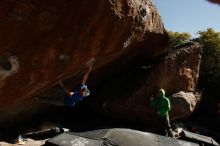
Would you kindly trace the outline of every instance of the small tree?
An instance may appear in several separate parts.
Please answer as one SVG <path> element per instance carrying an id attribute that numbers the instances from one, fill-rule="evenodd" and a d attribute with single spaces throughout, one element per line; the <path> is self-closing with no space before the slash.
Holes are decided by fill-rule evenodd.
<path id="1" fill-rule="evenodd" d="M 219 32 L 215 32 L 212 28 L 209 28 L 205 31 L 199 31 L 198 33 L 199 37 L 193 40 L 193 41 L 197 42 L 201 44 L 203 48 L 203 57 L 202 61 L 200 77 L 202 86 L 205 87 L 212 87 L 210 88 L 216 87 L 220 88 L 220 34 Z"/>
<path id="2" fill-rule="evenodd" d="M 169 43 L 168 49 L 170 50 L 171 49 L 175 48 L 175 46 L 180 45 L 182 45 L 190 41 L 192 36 L 188 33 L 184 32 L 182 33 L 170 31 L 168 31 L 168 34 L 170 38 Z"/>

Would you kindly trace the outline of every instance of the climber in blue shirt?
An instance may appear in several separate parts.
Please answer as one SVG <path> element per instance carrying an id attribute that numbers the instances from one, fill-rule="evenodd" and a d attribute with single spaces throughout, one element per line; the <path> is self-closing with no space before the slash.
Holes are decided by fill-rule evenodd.
<path id="1" fill-rule="evenodd" d="M 70 107 L 72 107 L 77 103 L 83 99 L 85 97 L 89 96 L 90 92 L 87 86 L 88 85 L 82 84 L 81 84 L 79 89 L 78 89 L 73 92 L 71 92 L 65 93 L 64 98 L 64 104 Z"/>
<path id="2" fill-rule="evenodd" d="M 45 103 L 47 103 L 60 106 L 67 106 L 72 107 L 84 98 L 89 96 L 90 94 L 90 92 L 86 84 L 86 82 L 93 67 L 93 65 L 95 60 L 93 57 L 87 64 L 86 70 L 87 69 L 85 74 L 84 75 L 80 85 L 76 90 L 72 91 L 66 88 L 62 82 L 60 80 L 59 85 L 63 90 L 62 93 L 64 90 L 64 95 L 58 96 L 58 98 L 56 97 L 39 97 L 35 97 L 35 99 Z"/>
<path id="3" fill-rule="evenodd" d="M 90 94 L 90 92 L 86 84 L 86 82 L 92 69 L 92 64 L 93 66 L 92 62 L 90 65 L 89 63 L 88 69 L 84 76 L 83 77 L 81 84 L 79 88 L 73 91 L 71 91 L 64 86 L 62 82 L 59 83 L 59 84 L 63 89 L 65 93 L 64 98 L 64 104 L 67 106 L 72 107 L 77 103 L 83 99 L 84 97 L 88 97 Z"/>

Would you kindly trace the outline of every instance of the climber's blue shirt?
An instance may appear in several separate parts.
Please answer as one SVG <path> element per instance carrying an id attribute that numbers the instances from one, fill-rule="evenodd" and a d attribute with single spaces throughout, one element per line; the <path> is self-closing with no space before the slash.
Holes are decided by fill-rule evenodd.
<path id="1" fill-rule="evenodd" d="M 64 96 L 64 103 L 65 105 L 70 107 L 74 107 L 74 105 L 83 99 L 83 95 L 82 97 L 79 93 L 79 91 L 74 91 L 74 94 L 70 96 L 66 94 Z"/>
<path id="2" fill-rule="evenodd" d="M 66 94 L 64 96 L 64 103 L 65 105 L 70 107 L 74 107 L 75 103 L 76 104 L 84 98 L 84 96 L 81 96 L 80 93 L 80 89 L 82 86 L 86 86 L 83 84 L 81 84 L 79 89 L 75 90 L 71 96 L 70 96 Z"/>

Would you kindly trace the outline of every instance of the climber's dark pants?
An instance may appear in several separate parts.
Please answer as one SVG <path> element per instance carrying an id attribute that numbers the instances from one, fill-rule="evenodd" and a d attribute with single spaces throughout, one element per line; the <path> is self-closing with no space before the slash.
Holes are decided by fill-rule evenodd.
<path id="1" fill-rule="evenodd" d="M 169 116 L 165 117 L 160 117 L 160 121 L 162 122 L 162 125 L 166 132 L 166 136 L 167 135 L 170 137 L 174 137 L 174 135 L 172 131 L 172 128 L 170 123 Z"/>

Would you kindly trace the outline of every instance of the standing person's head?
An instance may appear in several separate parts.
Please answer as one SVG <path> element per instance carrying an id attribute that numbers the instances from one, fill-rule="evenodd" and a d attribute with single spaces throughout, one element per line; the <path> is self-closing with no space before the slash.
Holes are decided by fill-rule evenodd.
<path id="1" fill-rule="evenodd" d="M 164 89 L 160 89 L 159 91 L 160 97 L 164 97 L 165 95 L 165 90 Z"/>

